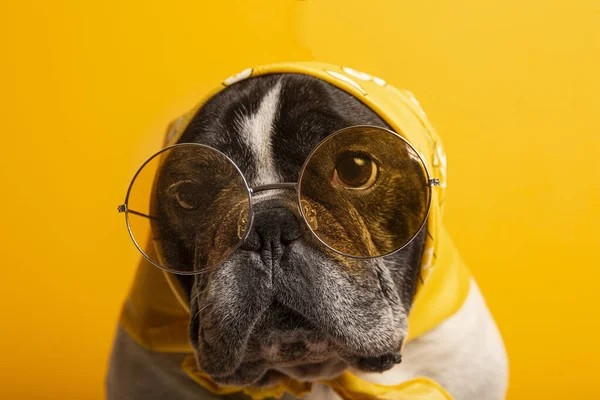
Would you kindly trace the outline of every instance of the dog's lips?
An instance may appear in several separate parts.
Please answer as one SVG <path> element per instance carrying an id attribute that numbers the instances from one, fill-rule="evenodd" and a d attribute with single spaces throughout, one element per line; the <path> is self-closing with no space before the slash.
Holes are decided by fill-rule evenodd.
<path id="1" fill-rule="evenodd" d="M 400 356 L 396 353 L 387 353 L 382 355 L 366 356 L 357 355 L 349 349 L 343 349 L 324 338 L 323 333 L 308 320 L 299 314 L 279 303 L 275 300 L 264 315 L 269 315 L 279 322 L 275 330 L 269 321 L 261 320 L 251 333 L 249 342 L 241 362 L 234 371 L 226 374 L 216 374 L 212 376 L 216 383 L 226 385 L 263 387 L 272 386 L 285 377 L 289 377 L 302 381 L 315 381 L 335 378 L 350 366 L 366 372 L 384 372 L 400 362 Z M 263 340 L 266 329 L 271 333 L 267 340 Z"/>
<path id="2" fill-rule="evenodd" d="M 294 378 L 307 380 L 316 379 L 323 376 L 323 370 L 330 376 L 333 363 L 336 367 L 334 372 L 338 374 L 342 371 L 341 362 L 334 349 L 321 332 L 308 320 L 301 315 L 278 302 L 274 301 L 263 314 L 263 316 L 252 329 L 245 349 L 235 364 L 233 359 L 227 364 L 236 366 L 235 370 L 215 369 L 213 364 L 206 358 L 206 354 L 197 353 L 198 359 L 203 359 L 204 370 L 209 373 L 215 382 L 225 385 L 244 386 L 252 385 L 259 386 L 271 385 L 283 377 L 290 376 Z M 226 355 L 220 352 L 222 358 Z"/>
<path id="3" fill-rule="evenodd" d="M 317 343 L 305 341 L 283 341 L 262 347 L 261 358 L 267 362 L 270 366 L 287 367 L 295 367 L 310 364 L 316 364 L 321 363 L 336 356 L 336 354 L 329 345 L 323 342 Z"/>
<path id="4" fill-rule="evenodd" d="M 294 367 L 299 365 L 320 363 L 337 356 L 334 348 L 323 333 L 309 320 L 300 314 L 275 300 L 265 314 L 265 318 L 256 325 L 251 334 L 246 353 L 245 360 L 256 359 L 262 359 L 270 366 Z"/>
<path id="5" fill-rule="evenodd" d="M 343 372 L 348 366 L 346 362 L 336 357 L 333 357 L 320 362 L 305 362 L 305 360 L 297 360 L 296 365 L 270 365 L 252 361 L 241 364 L 234 373 L 226 376 L 212 376 L 213 380 L 217 383 L 224 385 L 266 387 L 275 385 L 282 379 L 290 377 L 299 381 L 312 382 L 321 380 L 334 378 Z"/>
<path id="6" fill-rule="evenodd" d="M 401 361 L 400 355 L 390 353 L 382 356 L 355 358 L 351 365 L 348 361 L 335 356 L 318 361 L 314 359 L 299 359 L 287 362 L 281 362 L 274 365 L 263 360 L 242 363 L 233 374 L 226 376 L 212 376 L 217 383 L 228 385 L 263 387 L 273 386 L 283 379 L 287 377 L 306 382 L 315 382 L 335 378 L 350 366 L 360 371 L 380 373 L 388 370 Z"/>

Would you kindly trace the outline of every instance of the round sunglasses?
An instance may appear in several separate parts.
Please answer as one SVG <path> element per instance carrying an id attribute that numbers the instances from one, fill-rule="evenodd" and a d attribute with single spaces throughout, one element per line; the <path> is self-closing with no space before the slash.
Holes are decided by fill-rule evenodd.
<path id="1" fill-rule="evenodd" d="M 169 272 L 188 275 L 205 272 L 225 262 L 247 239 L 253 224 L 253 195 L 266 190 L 295 190 L 299 215 L 317 240 L 335 253 L 354 258 L 375 258 L 395 253 L 408 245 L 425 225 L 431 204 L 432 186 L 439 186 L 439 180 L 430 176 L 424 160 L 410 143 L 395 132 L 375 126 L 352 126 L 333 133 L 320 142 L 304 161 L 297 182 L 273 183 L 250 187 L 240 168 L 227 155 L 209 146 L 193 143 L 176 144 L 160 150 L 143 163 L 134 176 L 128 188 L 124 203 L 118 207 L 118 212 L 124 212 L 128 231 L 136 247 L 149 262 Z"/>

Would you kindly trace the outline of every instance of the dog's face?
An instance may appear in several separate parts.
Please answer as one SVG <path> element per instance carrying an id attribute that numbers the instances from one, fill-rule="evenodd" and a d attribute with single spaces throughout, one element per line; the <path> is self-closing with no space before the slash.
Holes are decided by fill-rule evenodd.
<path id="1" fill-rule="evenodd" d="M 190 340 L 195 349 L 199 366 L 219 383 L 230 385 L 268 385 L 286 375 L 303 380 L 314 380 L 334 377 L 349 367 L 381 373 L 400 361 L 400 350 L 407 331 L 407 318 L 417 282 L 424 240 L 424 230 L 403 250 L 387 257 L 368 260 L 344 257 L 323 245 L 311 232 L 299 213 L 295 192 L 291 190 L 257 192 L 253 197 L 253 225 L 245 241 L 219 266 L 197 275 L 179 278 L 189 297 L 191 313 Z M 297 182 L 304 161 L 319 142 L 337 130 L 354 125 L 387 126 L 376 114 L 350 95 L 318 79 L 296 74 L 280 74 L 248 79 L 226 89 L 205 104 L 187 128 L 180 141 L 205 144 L 223 152 L 235 162 L 251 186 L 282 182 Z M 163 255 L 171 265 L 206 265 L 231 252 L 239 240 L 239 221 L 248 211 L 247 200 L 236 171 L 208 153 L 190 159 L 184 152 L 164 163 L 157 185 L 156 212 L 162 222 L 158 230 L 167 250 Z M 341 249 L 383 247 L 395 231 L 413 229 L 412 224 L 387 196 L 413 184 L 407 174 L 388 176 L 373 170 L 379 165 L 391 165 L 399 157 L 382 149 L 376 163 L 360 149 L 360 142 L 353 142 L 353 147 L 335 146 L 325 150 L 318 169 L 304 173 L 323 175 L 315 186 L 306 188 L 307 196 L 329 190 L 336 185 L 354 186 L 329 201 L 343 205 L 344 213 L 330 214 L 325 206 L 317 210 L 319 229 L 327 231 Z M 361 234 L 360 230 L 344 228 L 375 220 L 378 227 L 369 235 Z M 199 210 L 210 210 L 202 220 L 193 217 Z M 348 156 L 352 160 L 359 158 L 358 166 L 348 164 Z M 374 176 L 386 182 L 373 185 Z M 378 204 L 376 215 L 368 204 Z M 406 201 L 420 202 L 425 199 L 411 198 Z M 200 188 L 196 182 L 208 182 Z"/>

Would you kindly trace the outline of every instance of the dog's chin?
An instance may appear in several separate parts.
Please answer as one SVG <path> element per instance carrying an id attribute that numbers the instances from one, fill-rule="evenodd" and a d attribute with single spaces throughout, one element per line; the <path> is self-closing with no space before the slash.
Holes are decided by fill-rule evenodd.
<path id="1" fill-rule="evenodd" d="M 232 374 L 212 376 L 214 380 L 220 384 L 239 386 L 266 387 L 277 385 L 281 381 L 290 378 L 305 382 L 316 381 L 333 378 L 341 374 L 349 365 L 340 358 L 334 346 L 325 337 L 315 325 L 305 318 L 275 300 L 265 312 L 265 316 L 255 327 L 251 335 L 241 363 Z"/>
<path id="2" fill-rule="evenodd" d="M 281 372 L 285 375 L 300 381 L 318 381 L 332 379 L 340 375 L 344 370 L 348 368 L 348 364 L 337 357 L 331 357 L 333 358 L 317 363 L 307 363 L 289 367 L 284 367 L 276 368 L 276 370 Z"/>
<path id="3" fill-rule="evenodd" d="M 293 367 L 275 366 L 264 373 L 258 380 L 245 382 L 238 382 L 236 386 L 243 386 L 259 388 L 264 388 L 276 386 L 282 382 L 286 382 L 290 378 L 303 382 L 317 382 L 325 380 L 333 379 L 338 376 L 348 367 L 345 362 L 337 358 L 318 363 L 305 363 Z M 230 384 L 230 379 L 219 377 L 213 378 L 217 383 L 226 384 Z"/>
<path id="4" fill-rule="evenodd" d="M 314 355 L 297 358 L 278 363 L 268 363 L 264 360 L 250 361 L 243 362 L 234 373 L 226 376 L 210 376 L 218 384 L 230 386 L 263 388 L 275 386 L 291 378 L 303 382 L 317 382 L 334 379 L 350 367 L 367 372 L 384 372 L 400 362 L 400 356 L 392 354 L 387 354 L 383 356 L 366 359 L 345 360 L 336 355 L 332 355 L 319 361 Z M 299 346 L 300 341 L 295 345 Z"/>
<path id="5" fill-rule="evenodd" d="M 253 387 L 266 387 L 275 386 L 281 382 L 290 378 L 304 382 L 315 382 L 332 379 L 338 376 L 348 367 L 347 363 L 336 357 L 334 357 L 325 361 L 316 363 L 305 363 L 294 366 L 284 366 L 278 367 L 276 366 L 271 369 L 267 370 L 265 374 L 257 381 L 249 385 Z"/>
<path id="6" fill-rule="evenodd" d="M 354 352 L 328 340 L 324 334 L 309 321 L 290 309 L 275 301 L 266 313 L 269 317 L 258 324 L 251 336 L 243 360 L 233 373 L 225 375 L 212 375 L 213 379 L 217 384 L 242 387 L 271 387 L 290 378 L 304 382 L 315 382 L 333 379 L 350 367 L 368 372 L 382 372 L 391 368 L 401 360 L 396 352 L 374 357 L 356 357 Z M 272 324 L 277 320 L 279 324 L 275 329 Z"/>
<path id="7" fill-rule="evenodd" d="M 226 376 L 212 376 L 213 380 L 218 384 L 235 386 L 266 387 L 274 386 L 281 382 L 290 378 L 304 382 L 314 382 L 332 379 L 338 376 L 349 367 L 347 362 L 336 356 L 332 356 L 321 361 L 314 361 L 316 357 L 310 357 L 312 361 L 307 361 L 304 356 L 294 360 L 289 358 L 287 362 L 262 364 L 264 360 L 243 362 L 233 374 Z"/>

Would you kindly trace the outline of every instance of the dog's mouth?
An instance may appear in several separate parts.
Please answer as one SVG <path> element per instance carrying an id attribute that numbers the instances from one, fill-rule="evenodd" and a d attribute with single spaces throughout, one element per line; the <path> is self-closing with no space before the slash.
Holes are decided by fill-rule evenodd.
<path id="1" fill-rule="evenodd" d="M 339 358 L 334 346 L 325 337 L 315 324 L 297 312 L 274 300 L 257 323 L 251 333 L 240 364 L 232 374 L 212 376 L 217 383 L 260 387 L 270 386 L 288 377 L 304 381 L 309 381 L 334 377 L 338 375 L 346 368 L 347 364 Z"/>
<path id="2" fill-rule="evenodd" d="M 288 367 L 280 367 L 267 370 L 265 374 L 256 382 L 250 385 L 254 387 L 263 387 L 274 386 L 284 379 L 291 378 L 301 381 L 312 382 L 323 380 L 333 379 L 342 373 L 347 367 L 347 363 L 339 358 L 332 358 L 325 361 L 316 363 L 306 363 Z"/>
<path id="3" fill-rule="evenodd" d="M 262 387 L 274 386 L 284 379 L 291 378 L 301 381 L 310 382 L 332 379 L 338 376 L 350 366 L 370 372 L 381 372 L 400 362 L 399 355 L 391 353 L 375 357 L 359 357 L 347 349 L 341 347 L 333 341 L 313 323 L 302 315 L 275 300 L 264 314 L 252 332 L 242 361 L 233 373 L 225 375 L 212 375 L 214 382 L 224 385 Z"/>

